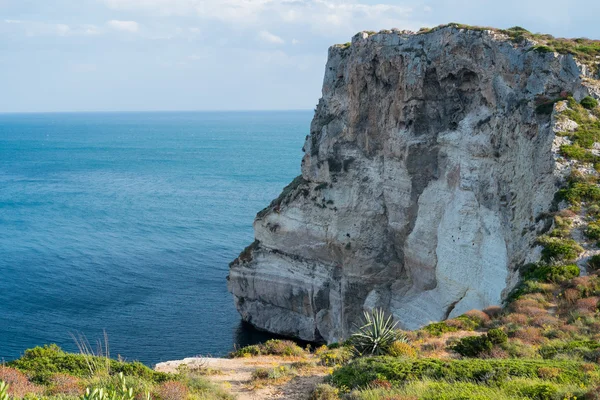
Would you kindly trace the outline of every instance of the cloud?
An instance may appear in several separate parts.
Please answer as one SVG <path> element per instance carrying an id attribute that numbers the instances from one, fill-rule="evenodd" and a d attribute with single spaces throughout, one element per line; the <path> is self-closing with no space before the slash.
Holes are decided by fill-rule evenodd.
<path id="1" fill-rule="evenodd" d="M 109 26 L 115 30 L 136 33 L 134 32 L 138 32 L 139 28 L 139 24 L 135 21 L 112 20 L 111 20 L 107 22 L 108 27 Z"/>
<path id="2" fill-rule="evenodd" d="M 282 38 L 269 32 L 269 31 L 264 30 L 260 32 L 259 32 L 258 36 L 261 41 L 273 44 L 284 44 L 285 42 Z"/>
<path id="3" fill-rule="evenodd" d="M 359 30 L 377 28 L 390 28 L 401 23 L 403 28 L 414 28 L 412 20 L 413 7 L 399 5 L 400 3 L 411 4 L 408 0 L 397 1 L 392 4 L 372 4 L 362 3 L 358 0 L 98 0 L 115 10 L 131 12 L 142 12 L 156 16 L 172 16 L 188 17 L 192 14 L 204 19 L 218 21 L 234 29 L 241 29 L 253 26 L 263 29 L 273 29 L 283 25 L 294 25 L 301 28 L 308 28 L 314 33 L 330 37 L 339 33 L 352 34 Z"/>
<path id="4" fill-rule="evenodd" d="M 64 24 L 56 24 L 55 27 L 56 31 L 59 36 L 66 36 L 71 32 L 71 28 L 68 25 Z"/>

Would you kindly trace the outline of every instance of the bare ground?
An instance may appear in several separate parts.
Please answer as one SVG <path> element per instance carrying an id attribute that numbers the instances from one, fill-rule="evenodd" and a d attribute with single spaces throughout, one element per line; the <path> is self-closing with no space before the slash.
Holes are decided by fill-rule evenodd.
<path id="1" fill-rule="evenodd" d="M 327 372 L 327 368 L 319 367 L 310 368 L 311 370 L 293 377 L 289 380 L 276 385 L 269 385 L 262 387 L 256 387 L 251 378 L 253 371 L 259 368 L 272 368 L 284 365 L 288 365 L 300 360 L 307 361 L 312 359 L 288 358 L 269 356 L 230 359 L 220 358 L 188 358 L 178 361 L 173 361 L 157 364 L 155 368 L 159 372 L 175 373 L 180 365 L 186 365 L 191 368 L 196 367 L 205 368 L 212 372 L 206 376 L 210 381 L 219 385 L 240 400 L 280 399 L 293 400 L 307 400 L 316 385 L 322 382 Z"/>

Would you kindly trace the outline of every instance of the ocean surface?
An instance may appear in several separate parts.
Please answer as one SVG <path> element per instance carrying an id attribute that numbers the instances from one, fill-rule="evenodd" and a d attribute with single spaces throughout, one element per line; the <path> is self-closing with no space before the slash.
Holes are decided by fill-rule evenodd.
<path id="1" fill-rule="evenodd" d="M 268 337 L 242 324 L 226 286 L 228 265 L 253 238 L 252 222 L 256 213 L 267 205 L 300 172 L 301 150 L 313 114 L 309 111 L 282 112 L 215 112 L 0 114 L 0 361 L 19 357 L 26 348 L 55 342 L 68 351 L 77 351 L 72 335 L 82 334 L 93 344 L 107 332 L 111 354 L 149 364 L 198 355 L 223 356 L 235 346 L 261 341 Z"/>

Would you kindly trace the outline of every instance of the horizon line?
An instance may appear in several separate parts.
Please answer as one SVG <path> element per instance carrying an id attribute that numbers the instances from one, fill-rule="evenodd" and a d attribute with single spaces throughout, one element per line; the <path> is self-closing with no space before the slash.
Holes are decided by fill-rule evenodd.
<path id="1" fill-rule="evenodd" d="M 220 112 L 224 113 L 229 112 L 279 112 L 302 111 L 310 111 L 314 112 L 314 109 L 305 108 L 305 109 L 298 108 L 296 109 L 209 109 L 201 110 L 203 109 L 193 110 L 194 109 L 182 110 L 95 110 L 73 111 L 0 111 L 0 115 L 29 114 L 91 114 L 98 113 L 96 114 L 107 113 L 185 113 L 187 112 L 192 113 L 196 112 L 199 113 Z"/>

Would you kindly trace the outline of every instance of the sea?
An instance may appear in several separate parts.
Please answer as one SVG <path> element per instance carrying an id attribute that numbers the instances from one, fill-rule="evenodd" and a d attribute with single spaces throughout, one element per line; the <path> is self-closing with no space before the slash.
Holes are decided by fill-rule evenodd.
<path id="1" fill-rule="evenodd" d="M 74 338 L 86 338 L 93 347 L 107 335 L 111 356 L 150 364 L 194 356 L 224 356 L 235 347 L 263 341 L 271 337 L 242 323 L 227 289 L 228 264 L 254 239 L 252 225 L 255 214 L 270 203 L 293 178 L 300 174 L 303 141 L 309 132 L 312 111 L 256 112 L 175 112 L 0 114 L 0 362 L 18 358 L 27 348 L 54 343 L 69 351 L 78 351 Z"/>

